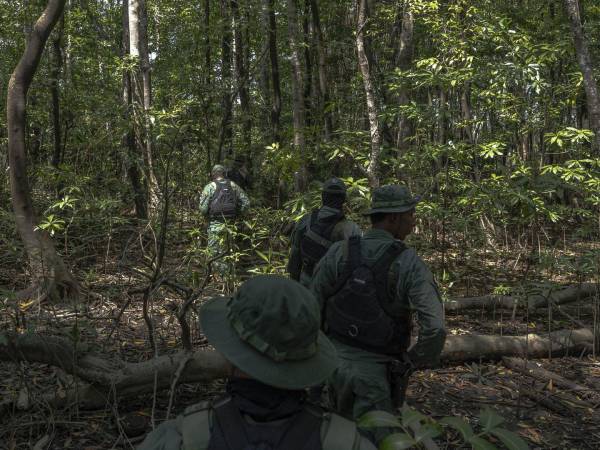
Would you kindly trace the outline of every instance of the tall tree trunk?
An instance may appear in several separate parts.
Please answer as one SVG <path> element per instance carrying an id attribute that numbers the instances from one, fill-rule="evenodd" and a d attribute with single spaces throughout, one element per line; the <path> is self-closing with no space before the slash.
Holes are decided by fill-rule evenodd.
<path id="1" fill-rule="evenodd" d="M 211 57 L 210 24 L 210 0 L 204 0 L 204 14 L 205 36 L 205 55 L 206 85 L 208 89 L 211 83 L 212 66 Z"/>
<path id="2" fill-rule="evenodd" d="M 408 1 L 404 5 L 402 17 L 402 21 L 400 37 L 400 43 L 396 59 L 396 66 L 403 71 L 408 70 L 412 65 L 414 50 L 414 17 Z M 411 133 L 411 125 L 409 119 L 403 115 L 399 118 L 396 143 L 398 151 L 398 157 L 401 158 L 404 154 L 408 146 L 407 140 Z M 406 90 L 402 89 L 399 96 L 398 102 L 401 107 L 409 104 L 410 100 L 409 96 Z"/>
<path id="3" fill-rule="evenodd" d="M 374 89 L 370 66 L 365 44 L 365 29 L 367 18 L 367 0 L 356 0 L 356 7 L 358 14 L 356 39 L 356 43 L 359 65 L 363 80 L 367 105 L 371 142 L 370 162 L 367 168 L 367 174 L 371 186 L 375 187 L 379 186 L 380 173 L 379 163 L 381 147 L 381 139 L 378 115 L 379 112 Z"/>
<path id="4" fill-rule="evenodd" d="M 589 119 L 590 129 L 595 133 L 594 144 L 595 151 L 600 151 L 600 93 L 594 75 L 593 64 L 584 34 L 581 20 L 579 0 L 565 0 L 565 5 L 570 21 L 574 39 L 578 62 L 583 75 L 583 82 L 586 95 L 586 101 Z"/>
<path id="5" fill-rule="evenodd" d="M 219 163 L 224 159 L 224 149 L 228 155 L 232 153 L 232 139 L 231 118 L 232 114 L 231 69 L 231 45 L 232 39 L 231 35 L 229 9 L 227 4 L 227 0 L 220 0 L 222 37 L 221 38 L 221 79 L 223 90 L 221 105 L 222 109 L 222 119 L 221 123 L 217 159 Z"/>
<path id="6" fill-rule="evenodd" d="M 294 138 L 294 147 L 301 161 L 301 169 L 296 178 L 296 189 L 302 191 L 306 188 L 305 147 L 305 114 L 303 76 L 303 70 L 301 61 L 299 32 L 298 25 L 297 4 L 296 0 L 287 0 L 288 26 L 288 32 L 289 44 L 291 52 L 293 104 L 292 103 Z"/>
<path id="7" fill-rule="evenodd" d="M 136 218 L 145 219 L 148 217 L 146 197 L 146 192 L 144 187 L 139 169 L 138 160 L 138 154 L 135 142 L 135 138 L 133 124 L 133 79 L 131 71 L 125 71 L 123 75 L 123 90 L 122 94 L 124 109 L 124 119 L 128 126 L 127 131 L 123 137 L 123 145 L 125 149 L 125 156 L 124 161 L 133 192 Z M 122 9 L 122 56 L 130 55 L 130 44 L 129 11 L 129 0 L 123 0 Z"/>
<path id="8" fill-rule="evenodd" d="M 231 0 L 232 22 L 234 41 L 234 54 L 236 81 L 242 116 L 242 145 L 245 149 L 244 153 L 248 154 L 251 144 L 251 137 L 252 119 L 250 111 L 250 104 L 248 86 L 248 70 L 247 66 L 246 53 L 243 36 L 248 33 L 243 33 L 239 10 L 239 4 L 238 0 Z"/>
<path id="9" fill-rule="evenodd" d="M 152 124 L 150 118 L 150 111 L 152 103 L 151 68 L 149 59 L 148 38 L 148 15 L 147 11 L 146 0 L 138 0 L 138 13 L 139 17 L 138 24 L 139 28 L 138 32 L 140 65 L 141 77 L 141 91 L 139 96 L 142 100 L 143 122 L 144 129 L 142 146 L 144 155 L 145 169 L 148 186 L 148 206 L 150 211 L 154 214 L 156 214 L 160 205 L 159 194 L 160 190 L 156 176 L 154 164 L 153 151 Z"/>
<path id="10" fill-rule="evenodd" d="M 272 134 L 273 142 L 279 142 L 280 138 L 280 120 L 282 104 L 280 82 L 278 58 L 277 39 L 277 28 L 274 7 L 274 0 L 263 0 L 263 7 L 266 9 L 268 18 L 268 42 L 271 73 L 272 93 L 272 104 L 270 117 L 271 117 Z"/>
<path id="11" fill-rule="evenodd" d="M 61 73 L 62 63 L 62 40 L 64 29 L 64 13 L 58 28 L 52 41 L 51 64 L 51 68 L 50 72 L 51 83 L 50 87 L 52 100 L 52 119 L 54 135 L 52 164 L 56 169 L 61 162 L 62 145 L 61 138 L 60 96 L 59 87 L 59 81 Z"/>
<path id="12" fill-rule="evenodd" d="M 8 83 L 7 102 L 8 151 L 9 155 L 11 197 L 16 225 L 26 250 L 33 279 L 34 287 L 43 289 L 44 293 L 52 296 L 56 294 L 77 295 L 78 285 L 58 254 L 48 234 L 37 227 L 38 220 L 33 207 L 27 175 L 25 139 L 27 93 L 39 64 L 47 39 L 63 12 L 66 0 L 49 0 L 44 11 L 35 24 L 23 54 Z"/>
<path id="13" fill-rule="evenodd" d="M 324 137 L 326 142 L 331 141 L 331 136 L 333 128 L 333 121 L 329 106 L 330 99 L 327 75 L 325 43 L 320 21 L 320 17 L 317 0 L 310 0 L 311 4 L 312 22 L 315 34 L 315 41 L 318 58 L 318 68 L 319 88 L 321 96 L 321 102 L 320 106 L 324 124 Z"/>

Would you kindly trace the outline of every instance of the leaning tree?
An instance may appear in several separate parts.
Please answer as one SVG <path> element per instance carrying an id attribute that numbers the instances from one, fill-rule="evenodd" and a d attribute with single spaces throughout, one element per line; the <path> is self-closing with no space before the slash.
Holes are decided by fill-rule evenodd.
<path id="1" fill-rule="evenodd" d="M 38 219 L 33 206 L 27 174 L 27 167 L 25 137 L 27 94 L 39 64 L 47 39 L 63 12 L 66 0 L 49 0 L 45 9 L 33 27 L 23 54 L 8 83 L 7 102 L 8 147 L 10 170 L 10 180 L 12 203 L 17 228 L 26 249 L 33 282 L 31 287 L 20 294 L 30 296 L 37 292 L 42 295 L 72 295 L 78 292 L 78 284 L 58 254 L 48 233 L 37 228 Z"/>

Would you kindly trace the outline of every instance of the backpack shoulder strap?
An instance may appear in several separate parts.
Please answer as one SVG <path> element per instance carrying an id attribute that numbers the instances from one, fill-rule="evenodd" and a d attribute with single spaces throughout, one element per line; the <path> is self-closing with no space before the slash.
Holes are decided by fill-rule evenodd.
<path id="1" fill-rule="evenodd" d="M 305 448 L 307 438 L 316 430 L 318 431 L 323 418 L 322 413 L 311 408 L 306 407 L 295 416 L 292 420 L 287 431 L 277 445 L 276 448 L 284 450 L 301 450 Z"/>
<path id="2" fill-rule="evenodd" d="M 331 297 L 332 296 L 339 292 L 353 272 L 361 263 L 361 236 L 351 236 L 344 244 L 344 252 L 345 262 L 341 273 L 332 291 Z"/>
<path id="3" fill-rule="evenodd" d="M 178 420 L 178 424 L 183 441 L 182 450 L 208 450 L 211 434 L 211 402 L 202 402 L 186 409 L 182 417 Z"/>
<path id="4" fill-rule="evenodd" d="M 340 416 L 333 413 L 328 413 L 323 421 L 321 433 L 322 450 L 354 450 L 357 438 L 357 429 L 355 423 Z"/>
<path id="5" fill-rule="evenodd" d="M 328 248 L 333 244 L 327 237 L 323 236 L 312 229 L 315 227 L 318 218 L 318 214 L 319 210 L 317 209 L 312 212 L 304 235 L 313 241 L 317 243 L 323 247 Z"/>
<path id="6" fill-rule="evenodd" d="M 387 300 L 388 294 L 388 286 L 390 279 L 389 273 L 391 265 L 407 248 L 405 244 L 396 240 L 395 242 L 388 246 L 384 253 L 380 257 L 371 267 L 372 272 L 375 280 L 378 300 L 381 307 L 388 316 L 395 317 L 396 315 L 389 307 Z"/>
<path id="7" fill-rule="evenodd" d="M 244 449 L 250 444 L 246 433 L 246 429 L 243 418 L 237 408 L 231 400 L 231 397 L 227 397 L 214 405 L 214 412 L 217 420 L 223 432 L 226 443 L 230 450 Z"/>

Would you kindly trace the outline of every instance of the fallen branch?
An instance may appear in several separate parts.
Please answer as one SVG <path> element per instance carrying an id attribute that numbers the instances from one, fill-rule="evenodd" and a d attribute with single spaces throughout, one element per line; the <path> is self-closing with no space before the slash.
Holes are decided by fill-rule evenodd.
<path id="1" fill-rule="evenodd" d="M 547 306 L 551 303 L 554 305 L 560 305 L 586 299 L 598 295 L 598 284 L 594 283 L 583 283 L 581 284 L 543 293 L 529 295 L 526 299 L 528 307 L 531 310 L 538 308 Z M 447 312 L 456 311 L 454 312 L 478 308 L 498 308 L 511 309 L 520 303 L 524 303 L 525 299 L 516 296 L 488 295 L 486 296 L 461 298 L 450 300 L 444 303 L 444 307 Z"/>
<path id="2" fill-rule="evenodd" d="M 67 403 L 76 397 L 79 404 L 90 408 L 104 406 L 110 399 L 109 393 L 114 392 L 116 397 L 122 399 L 153 391 L 156 383 L 156 390 L 173 389 L 176 383 L 207 382 L 227 376 L 228 366 L 225 359 L 217 352 L 210 350 L 201 350 L 191 353 L 183 351 L 174 354 L 160 356 L 144 362 L 131 363 L 109 358 L 79 349 L 70 341 L 64 338 L 35 335 L 6 335 L 0 335 L 0 361 L 25 361 L 49 364 L 58 367 L 88 384 L 78 388 L 77 397 L 70 393 L 61 403 Z M 586 329 L 556 331 L 545 337 L 533 334 L 526 336 L 501 336 L 479 335 L 448 336 L 441 359 L 447 363 L 460 363 L 471 360 L 498 360 L 505 356 L 547 357 L 549 353 L 556 354 L 578 352 L 593 340 L 592 332 Z"/>
<path id="3" fill-rule="evenodd" d="M 580 395 L 589 395 L 593 390 L 569 380 L 553 372 L 547 370 L 533 362 L 519 358 L 511 357 L 503 357 L 502 361 L 505 366 L 510 369 L 547 383 L 551 382 L 554 386 L 559 387 Z"/>

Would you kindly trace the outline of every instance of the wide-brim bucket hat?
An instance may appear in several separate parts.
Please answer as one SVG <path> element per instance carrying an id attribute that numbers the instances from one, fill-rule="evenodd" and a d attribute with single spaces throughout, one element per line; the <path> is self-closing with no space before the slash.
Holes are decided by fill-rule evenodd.
<path id="1" fill-rule="evenodd" d="M 232 364 L 253 378 L 268 385 L 284 389 L 297 390 L 320 384 L 328 378 L 339 365 L 335 348 L 326 336 L 319 329 L 321 323 L 319 305 L 310 291 L 297 282 L 280 276 L 264 275 L 247 280 L 232 297 L 219 297 L 211 299 L 201 307 L 200 321 L 203 332 L 211 344 Z"/>
<path id="2" fill-rule="evenodd" d="M 422 198 L 419 196 L 413 196 L 410 191 L 406 186 L 396 185 L 385 185 L 374 189 L 371 201 L 371 208 L 364 212 L 363 215 L 370 215 L 380 213 L 400 213 L 412 210 Z"/>

